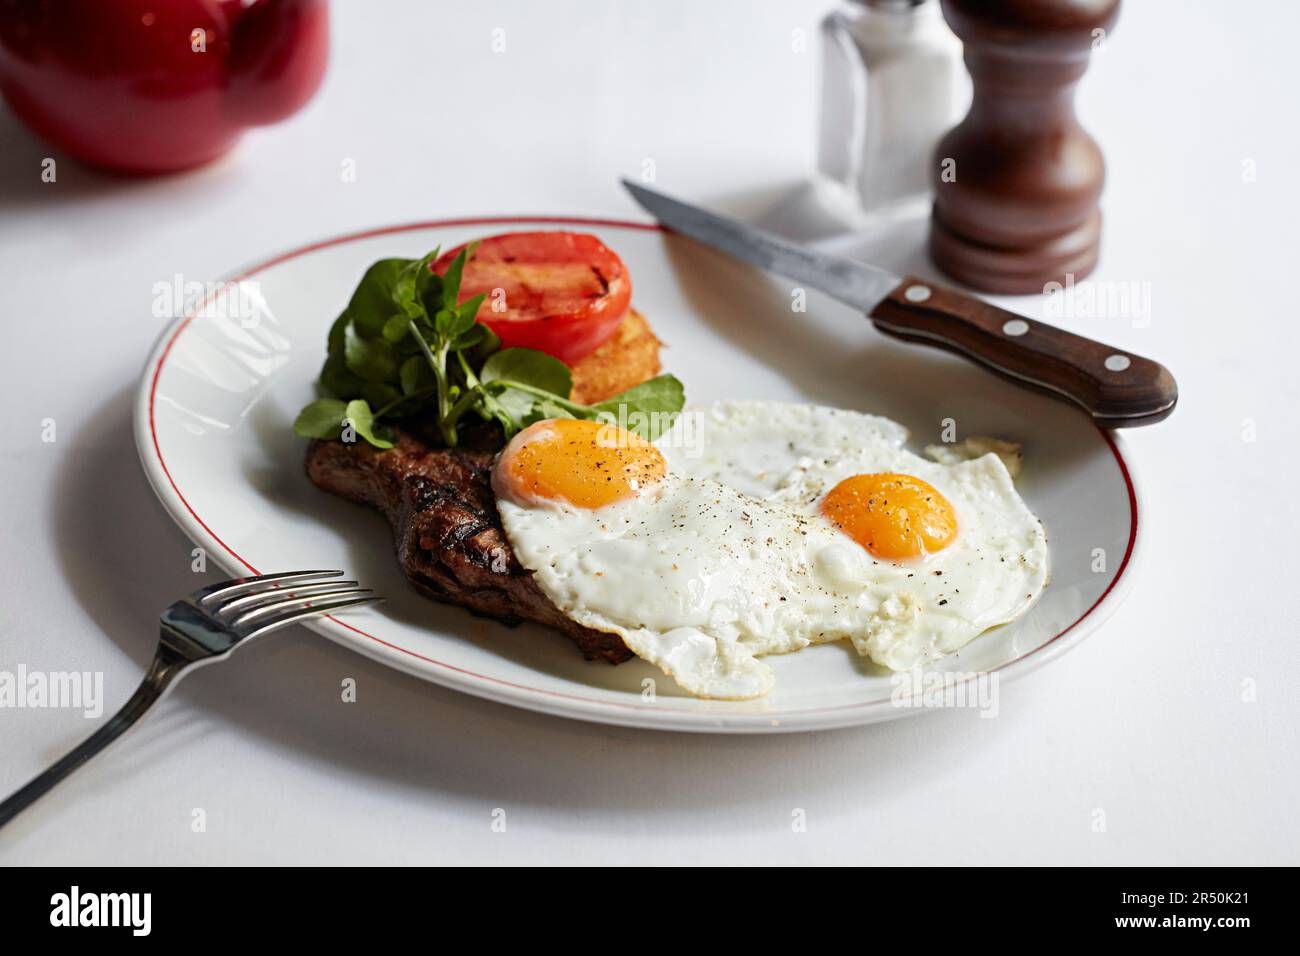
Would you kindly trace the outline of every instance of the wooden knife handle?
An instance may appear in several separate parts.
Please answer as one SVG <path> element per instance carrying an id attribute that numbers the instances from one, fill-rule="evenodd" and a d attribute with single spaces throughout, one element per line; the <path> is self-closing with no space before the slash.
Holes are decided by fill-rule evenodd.
<path id="1" fill-rule="evenodd" d="M 1168 417 L 1177 402 L 1177 385 L 1171 373 L 1159 363 L 1005 310 L 962 292 L 908 276 L 869 315 L 880 331 L 905 340 L 941 347 L 961 354 L 1005 376 L 1044 389 L 1084 407 L 1100 425 L 1115 428 L 1151 424 Z"/>

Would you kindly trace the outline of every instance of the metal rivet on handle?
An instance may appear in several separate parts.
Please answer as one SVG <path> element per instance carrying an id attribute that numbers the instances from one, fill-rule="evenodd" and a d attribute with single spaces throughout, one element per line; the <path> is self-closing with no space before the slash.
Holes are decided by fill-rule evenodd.
<path id="1" fill-rule="evenodd" d="M 905 290 L 904 296 L 909 301 L 918 303 L 923 302 L 930 298 L 932 293 L 930 288 L 924 285 L 919 284 L 911 286 Z"/>
<path id="2" fill-rule="evenodd" d="M 1106 358 L 1104 364 L 1107 369 L 1114 372 L 1122 372 L 1130 367 L 1131 361 L 1127 356 L 1119 354 L 1113 354 Z"/>
<path id="3" fill-rule="evenodd" d="M 1021 319 L 1010 319 L 1003 325 L 1002 330 L 1007 336 L 1016 337 L 1024 335 L 1028 332 L 1030 327 L 1026 321 Z"/>

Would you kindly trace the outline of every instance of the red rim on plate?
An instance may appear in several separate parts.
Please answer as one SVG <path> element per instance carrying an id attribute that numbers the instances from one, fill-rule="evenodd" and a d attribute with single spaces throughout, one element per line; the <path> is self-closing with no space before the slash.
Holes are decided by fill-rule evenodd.
<path id="1" fill-rule="evenodd" d="M 437 228 L 508 224 L 579 225 L 666 232 L 657 224 L 605 218 L 534 216 L 497 216 L 437 220 L 366 230 L 312 243 L 276 256 L 247 269 L 228 281 L 239 282 L 270 268 L 314 251 L 383 235 Z M 160 446 L 155 425 L 155 397 L 162 370 L 175 343 L 205 303 L 200 303 L 178 322 L 166 337 L 149 380 L 147 407 L 148 425 L 152 451 L 172 490 L 186 511 L 216 543 L 253 575 L 264 574 L 225 542 L 192 507 L 170 472 Z M 1110 432 L 1097 426 L 1102 437 L 1113 455 L 1125 483 L 1130 509 L 1131 522 L 1125 552 L 1116 573 L 1100 596 L 1080 617 L 1038 647 L 985 673 L 994 673 L 1038 655 L 1071 632 L 1098 609 L 1124 576 L 1135 548 L 1139 520 L 1136 489 L 1126 461 Z M 324 615 L 329 621 L 378 644 L 426 663 L 490 684 L 553 698 L 567 699 L 601 707 L 615 707 L 664 713 L 661 705 L 645 705 L 606 700 L 526 685 L 483 674 L 426 656 L 356 627 L 331 615 Z M 879 706 L 880 700 L 862 703 L 784 711 L 784 715 L 799 716 L 848 711 Z M 762 715 L 737 715 L 742 716 L 762 719 Z"/>

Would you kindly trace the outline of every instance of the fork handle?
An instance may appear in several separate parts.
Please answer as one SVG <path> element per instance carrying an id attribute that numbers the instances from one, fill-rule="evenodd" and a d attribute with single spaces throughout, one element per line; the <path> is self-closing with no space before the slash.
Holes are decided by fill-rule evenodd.
<path id="1" fill-rule="evenodd" d="M 6 824 L 92 757 L 104 749 L 136 723 L 139 719 L 163 694 L 170 678 L 159 680 L 156 666 L 150 672 L 126 704 L 98 730 L 73 750 L 0 804 L 0 828 Z"/>

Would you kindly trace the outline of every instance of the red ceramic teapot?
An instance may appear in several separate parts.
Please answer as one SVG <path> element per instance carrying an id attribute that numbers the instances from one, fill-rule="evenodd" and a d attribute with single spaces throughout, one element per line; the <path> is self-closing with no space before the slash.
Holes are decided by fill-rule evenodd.
<path id="1" fill-rule="evenodd" d="M 208 162 L 230 149 L 248 126 L 272 123 L 291 115 L 310 99 L 321 82 L 328 52 L 328 0 L 0 0 L 0 92 L 20 119 L 50 144 L 89 163 L 125 172 L 146 173 L 175 171 Z"/>

